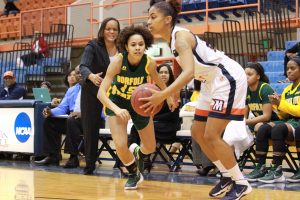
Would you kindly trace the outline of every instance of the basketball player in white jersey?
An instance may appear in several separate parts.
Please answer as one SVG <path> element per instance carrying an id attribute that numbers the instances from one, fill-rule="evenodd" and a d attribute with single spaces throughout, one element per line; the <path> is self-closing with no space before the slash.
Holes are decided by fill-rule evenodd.
<path id="1" fill-rule="evenodd" d="M 228 123 L 232 120 L 242 121 L 244 116 L 245 101 L 247 88 L 246 76 L 244 70 L 238 63 L 231 59 L 222 52 L 214 49 L 205 42 L 200 39 L 188 30 L 175 26 L 176 18 L 181 9 L 181 3 L 177 0 L 168 0 L 167 2 L 163 1 L 154 4 L 149 8 L 148 28 L 154 36 L 158 35 L 168 42 L 174 55 L 182 68 L 182 72 L 176 80 L 167 88 L 162 91 L 158 92 L 153 91 L 152 97 L 141 99 L 149 102 L 143 105 L 150 113 L 154 107 L 158 105 L 169 96 L 175 93 L 182 88 L 194 77 L 202 82 L 201 87 L 201 94 L 196 108 L 195 117 L 192 128 L 192 137 L 201 145 L 201 149 L 205 152 L 208 157 L 218 168 L 221 172 L 222 176 L 219 183 L 210 191 L 209 195 L 215 197 L 225 192 L 227 192 L 222 199 L 225 200 L 239 199 L 253 190 L 241 172 L 234 156 L 233 150 L 230 147 L 222 138 L 222 134 Z"/>

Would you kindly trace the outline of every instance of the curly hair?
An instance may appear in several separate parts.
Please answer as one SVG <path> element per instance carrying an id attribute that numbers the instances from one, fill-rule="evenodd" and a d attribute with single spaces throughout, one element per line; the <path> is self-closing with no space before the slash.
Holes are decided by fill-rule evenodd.
<path id="1" fill-rule="evenodd" d="M 117 44 L 118 48 L 122 51 L 126 51 L 126 50 L 125 46 L 127 45 L 129 38 L 133 35 L 141 35 L 143 38 L 145 43 L 146 49 L 147 49 L 152 46 L 154 38 L 153 37 L 149 30 L 145 27 L 140 25 L 133 25 L 126 27 L 121 31 L 117 40 Z"/>

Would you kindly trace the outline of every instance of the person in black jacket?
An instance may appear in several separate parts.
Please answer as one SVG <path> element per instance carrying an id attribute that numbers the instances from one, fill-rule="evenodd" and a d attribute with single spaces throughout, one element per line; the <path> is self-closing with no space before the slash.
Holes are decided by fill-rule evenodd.
<path id="1" fill-rule="evenodd" d="M 166 101 L 164 101 L 162 109 L 155 115 L 153 119 L 154 123 L 155 134 L 157 141 L 162 142 L 167 142 L 174 141 L 176 138 L 176 134 L 177 130 L 179 130 L 181 125 L 181 121 L 179 117 L 179 105 L 172 113 L 171 110 L 170 110 Z M 161 78 L 166 84 L 167 86 L 171 85 L 174 81 L 174 77 L 171 66 L 169 64 L 165 63 L 158 66 L 157 70 Z"/>
<path id="2" fill-rule="evenodd" d="M 13 72 L 11 71 L 6 71 L 3 76 L 4 80 L 5 87 L 0 90 L 0 100 L 17 100 L 25 98 L 26 92 L 25 88 L 21 86 L 16 83 L 16 77 L 15 77 Z"/>
<path id="3" fill-rule="evenodd" d="M 84 169 L 84 174 L 87 175 L 93 174 L 95 168 L 95 164 L 97 160 L 98 140 L 99 128 L 103 128 L 105 123 L 101 116 L 103 106 L 97 98 L 97 93 L 100 85 L 106 73 L 107 68 L 111 61 L 118 52 L 116 44 L 116 40 L 120 31 L 120 25 L 117 19 L 113 18 L 107 18 L 102 21 L 98 34 L 98 38 L 90 41 L 85 48 L 81 59 L 80 68 L 83 81 L 81 94 L 81 115 L 85 145 L 84 143 L 86 166 Z"/>

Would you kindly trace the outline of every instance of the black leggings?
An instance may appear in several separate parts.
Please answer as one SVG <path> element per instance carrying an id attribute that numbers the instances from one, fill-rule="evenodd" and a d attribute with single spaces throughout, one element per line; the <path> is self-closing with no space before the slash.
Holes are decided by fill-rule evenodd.
<path id="1" fill-rule="evenodd" d="M 277 166 L 282 165 L 282 162 L 284 158 L 286 150 L 286 145 L 285 141 L 288 135 L 288 128 L 286 124 L 278 124 L 272 128 L 271 136 L 273 145 L 273 164 L 275 164 Z"/>

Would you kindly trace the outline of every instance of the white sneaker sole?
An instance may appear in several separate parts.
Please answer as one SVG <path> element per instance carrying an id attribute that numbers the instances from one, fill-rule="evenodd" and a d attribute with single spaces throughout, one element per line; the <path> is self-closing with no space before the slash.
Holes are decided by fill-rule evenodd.
<path id="1" fill-rule="evenodd" d="M 300 179 L 292 179 L 288 178 L 287 180 L 286 178 L 287 182 L 294 183 L 300 183 Z"/>
<path id="2" fill-rule="evenodd" d="M 266 183 L 280 183 L 285 182 L 285 178 L 282 174 L 282 176 L 276 179 L 272 180 L 266 180 L 258 179 L 259 182 Z"/>
<path id="3" fill-rule="evenodd" d="M 232 185 L 233 184 L 229 184 L 229 185 L 225 187 L 217 193 L 211 194 L 208 195 L 211 197 L 217 197 L 221 195 L 226 192 L 227 192 L 231 189 Z"/>
<path id="4" fill-rule="evenodd" d="M 241 196 L 234 200 L 238 200 L 252 192 L 252 188 L 250 184 L 248 184 L 248 187 L 246 191 L 241 194 Z"/>
<path id="5" fill-rule="evenodd" d="M 247 178 L 246 176 L 246 180 L 249 182 L 257 182 L 258 181 L 257 177 L 256 179 Z"/>

